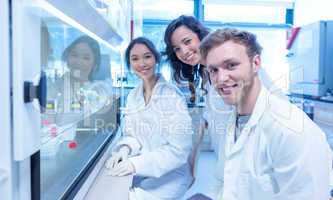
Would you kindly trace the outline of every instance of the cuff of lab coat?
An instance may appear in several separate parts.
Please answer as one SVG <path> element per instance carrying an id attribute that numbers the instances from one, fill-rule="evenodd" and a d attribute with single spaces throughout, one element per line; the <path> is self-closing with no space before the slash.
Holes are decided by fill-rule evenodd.
<path id="1" fill-rule="evenodd" d="M 145 166 L 145 162 L 143 157 L 141 156 L 136 156 L 128 158 L 132 163 L 134 166 L 135 170 L 135 174 L 141 176 L 151 176 L 151 172 L 149 173 L 150 170 L 149 169 L 150 167 Z"/>

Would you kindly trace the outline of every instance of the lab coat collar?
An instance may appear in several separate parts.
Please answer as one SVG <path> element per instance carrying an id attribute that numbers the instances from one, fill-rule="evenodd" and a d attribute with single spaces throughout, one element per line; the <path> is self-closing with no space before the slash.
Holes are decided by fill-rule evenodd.
<path id="1" fill-rule="evenodd" d="M 148 106 L 151 102 L 152 101 L 154 101 L 156 97 L 158 97 L 162 95 L 161 87 L 165 84 L 167 83 L 163 76 L 161 74 L 157 74 L 158 78 L 156 83 L 153 89 L 151 98 L 149 103 L 147 104 Z M 143 95 L 143 84 L 142 87 L 142 98 L 144 98 Z"/>
<path id="2" fill-rule="evenodd" d="M 251 116 L 248 122 L 244 128 L 246 129 L 244 130 L 250 129 L 258 124 L 258 123 L 260 119 L 264 113 L 266 109 L 268 104 L 269 94 L 268 90 L 262 85 L 261 86 L 261 87 L 259 95 L 257 99 L 253 110 L 251 114 Z"/>
<path id="3" fill-rule="evenodd" d="M 261 89 L 254 108 L 250 118 L 248 122 L 243 129 L 241 134 L 236 143 L 235 143 L 234 139 L 235 135 L 236 123 L 237 110 L 235 108 L 233 113 L 230 117 L 228 121 L 227 134 L 226 155 L 228 157 L 240 151 L 244 147 L 248 137 L 253 131 L 251 131 L 258 123 L 260 119 L 263 115 L 267 106 L 269 94 L 268 90 L 267 90 L 262 84 Z"/>
<path id="4" fill-rule="evenodd" d="M 161 92 L 160 87 L 165 84 L 167 83 L 167 82 L 161 74 L 158 74 L 158 79 L 153 89 L 151 98 L 149 103 L 146 105 L 144 100 L 143 89 L 143 81 L 140 81 L 140 82 L 133 90 L 130 94 L 127 100 L 127 104 L 125 110 L 124 108 L 124 113 L 127 114 L 136 113 L 136 112 L 145 110 L 150 103 L 155 100 L 155 98 L 157 95 L 158 97 Z"/>

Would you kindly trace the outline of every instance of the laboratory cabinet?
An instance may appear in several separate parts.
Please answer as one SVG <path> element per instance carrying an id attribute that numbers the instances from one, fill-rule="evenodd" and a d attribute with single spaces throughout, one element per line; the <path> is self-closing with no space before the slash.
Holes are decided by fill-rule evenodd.
<path id="1" fill-rule="evenodd" d="M 332 77 L 333 71 L 333 61 L 332 57 L 333 45 L 333 38 L 331 37 L 333 33 L 333 21 L 320 21 L 300 27 L 299 28 L 299 32 L 295 31 L 293 36 L 294 40 L 290 45 L 289 51 L 287 55 L 287 60 L 290 66 L 289 74 L 290 73 L 289 89 L 290 93 L 308 95 L 320 97 L 326 95 L 327 92 L 333 90 L 333 81 Z"/>
<path id="2" fill-rule="evenodd" d="M 130 39 L 132 0 L 105 1 L 93 0 L 15 0 L 0 2 L 1 36 L 1 82 L 4 99 L 1 103 L 1 110 L 5 112 L 1 119 L 1 128 L 4 139 L 1 143 L 0 180 L 0 199 L 13 200 L 43 200 L 83 198 L 82 187 L 89 187 L 87 181 L 109 149 L 119 136 L 119 126 L 121 118 L 120 108 L 123 103 L 123 89 L 121 85 L 115 86 L 114 79 L 123 73 L 124 66 L 123 62 L 124 46 L 128 44 Z"/>

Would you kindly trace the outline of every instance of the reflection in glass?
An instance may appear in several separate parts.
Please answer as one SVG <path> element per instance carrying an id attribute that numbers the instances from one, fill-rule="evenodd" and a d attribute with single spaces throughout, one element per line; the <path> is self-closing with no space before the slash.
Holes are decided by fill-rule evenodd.
<path id="1" fill-rule="evenodd" d="M 72 111 L 77 112 L 95 112 L 102 107 L 106 102 L 107 92 L 112 88 L 109 86 L 111 82 L 94 81 L 93 78 L 94 72 L 100 69 L 101 56 L 99 44 L 93 39 L 87 36 L 81 36 L 77 39 L 66 48 L 62 55 L 62 59 L 66 66 L 64 74 L 55 81 L 49 85 L 50 97 L 55 98 L 57 106 L 57 113 L 67 113 Z M 103 91 L 103 95 L 99 94 Z"/>
<path id="2" fill-rule="evenodd" d="M 48 89 L 47 98 L 47 107 L 46 111 L 42 116 L 42 125 L 41 138 L 42 142 L 41 151 L 41 199 L 60 199 L 82 173 L 94 157 L 103 144 L 114 134 L 117 128 L 117 119 L 119 104 L 119 89 L 112 86 L 111 66 L 117 69 L 121 67 L 120 58 L 120 53 L 110 49 L 93 39 L 79 31 L 56 19 L 48 16 L 43 19 L 41 26 L 41 61 L 42 67 L 47 76 L 47 85 Z"/>

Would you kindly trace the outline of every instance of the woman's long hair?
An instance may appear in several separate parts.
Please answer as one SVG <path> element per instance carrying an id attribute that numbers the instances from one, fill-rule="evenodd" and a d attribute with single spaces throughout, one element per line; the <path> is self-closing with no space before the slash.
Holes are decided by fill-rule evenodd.
<path id="1" fill-rule="evenodd" d="M 200 23 L 195 17 L 191 16 L 182 15 L 175 19 L 167 26 L 164 37 L 164 41 L 166 45 L 165 51 L 163 53 L 167 58 L 172 68 L 173 72 L 173 78 L 177 83 L 181 83 L 181 81 L 189 81 L 189 88 L 191 92 L 191 102 L 195 102 L 195 83 L 200 77 L 202 78 L 201 89 L 206 91 L 203 87 L 208 80 L 208 74 L 206 70 L 205 71 L 205 66 L 199 64 L 194 66 L 186 64 L 179 60 L 174 51 L 173 46 L 171 41 L 171 37 L 174 32 L 177 28 L 181 26 L 185 26 L 196 34 L 201 41 L 210 31 Z"/>

